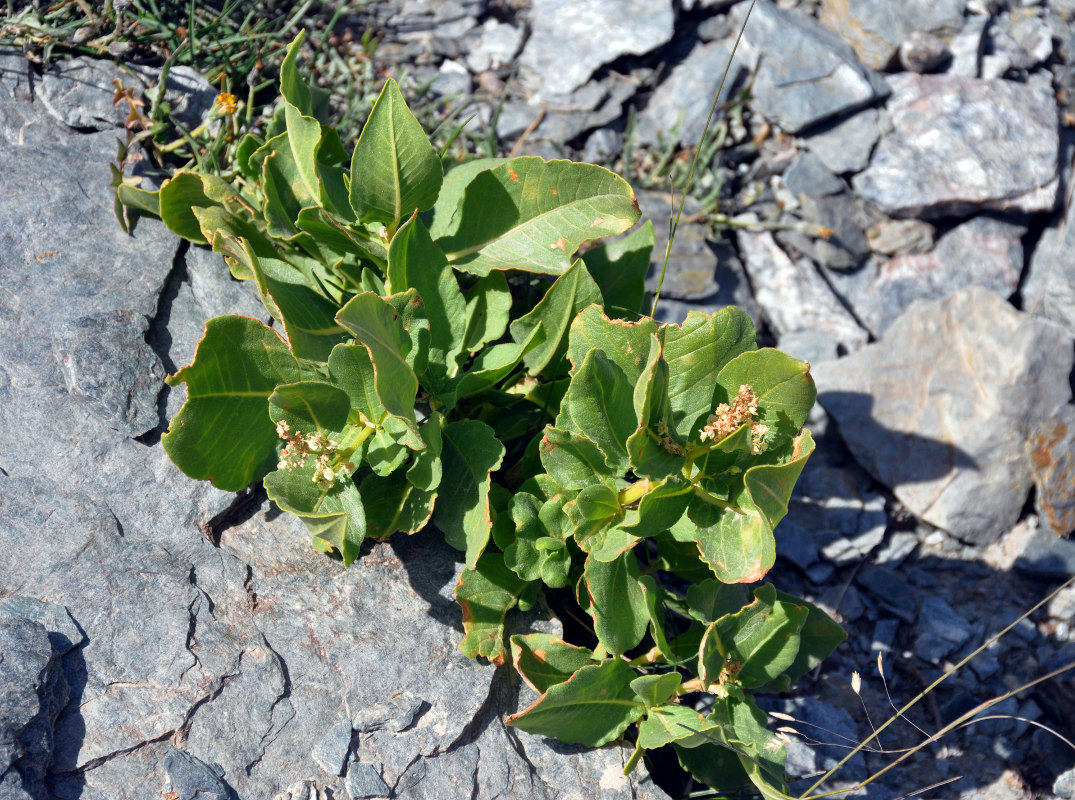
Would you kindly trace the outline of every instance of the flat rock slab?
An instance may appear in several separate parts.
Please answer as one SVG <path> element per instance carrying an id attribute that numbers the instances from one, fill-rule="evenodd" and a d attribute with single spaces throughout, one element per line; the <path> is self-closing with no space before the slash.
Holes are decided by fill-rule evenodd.
<path id="1" fill-rule="evenodd" d="M 1002 80 L 979 80 L 948 75 L 922 75 L 902 74 L 889 77 L 894 93 L 886 106 L 892 131 L 882 136 L 868 168 L 854 178 L 853 185 L 861 197 L 890 215 L 899 217 L 964 215 L 983 209 L 1035 212 L 1050 210 L 1056 202 L 1059 140 L 1055 104 L 1050 82 L 1036 80 L 1023 84 Z"/>
<path id="2" fill-rule="evenodd" d="M 889 91 L 884 78 L 861 63 L 851 48 L 833 32 L 801 12 L 785 10 L 772 3 L 764 2 L 755 4 L 742 40 L 749 45 L 753 58 L 761 60 L 753 90 L 753 106 L 787 132 L 795 133 L 823 121 L 875 103 L 888 95 Z M 731 12 L 738 29 L 750 4 L 740 4 Z"/>
<path id="3" fill-rule="evenodd" d="M 963 29 L 965 0 L 901 0 L 897 3 L 890 0 L 823 0 L 819 12 L 819 20 L 849 43 L 864 64 L 874 69 L 882 70 L 890 66 L 900 45 L 914 32 L 926 32 L 951 36 Z"/>
<path id="4" fill-rule="evenodd" d="M 530 73 L 526 81 L 532 91 L 542 94 L 565 94 L 582 86 L 599 67 L 625 54 L 642 55 L 670 41 L 674 27 L 674 14 L 671 0 L 534 0 L 529 11 L 531 34 L 519 59 L 520 65 Z"/>
<path id="5" fill-rule="evenodd" d="M 1059 323 L 1075 338 L 1075 258 L 1070 257 L 1075 250 L 1075 204 L 1070 204 L 1059 218 L 1043 232 L 1033 252 L 1028 268 L 1028 273 L 1022 288 L 1023 306 L 1028 311 Z"/>
<path id="6" fill-rule="evenodd" d="M 846 358 L 817 365 L 813 371 L 822 404 L 839 425 L 840 432 L 856 459 L 879 481 L 890 488 L 913 514 L 973 544 L 990 544 L 1017 521 L 1032 483 L 1031 462 L 1025 446 L 1029 433 L 1071 399 L 1068 377 L 1073 363 L 1071 340 L 1055 325 L 1014 310 L 1001 296 L 980 288 L 967 288 L 942 301 L 914 303 L 888 330 L 883 340 Z"/>

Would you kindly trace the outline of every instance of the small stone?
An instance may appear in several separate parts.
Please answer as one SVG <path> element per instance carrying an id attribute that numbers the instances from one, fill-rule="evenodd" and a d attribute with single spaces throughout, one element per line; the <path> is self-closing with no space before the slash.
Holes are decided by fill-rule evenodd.
<path id="1" fill-rule="evenodd" d="M 849 46 L 836 34 L 802 13 L 780 9 L 774 3 L 758 3 L 754 8 L 742 41 L 754 51 L 747 60 L 761 59 L 754 86 L 753 103 L 756 109 L 787 132 L 796 133 L 810 126 L 872 104 L 888 95 L 889 90 L 884 78 L 863 65 Z M 741 25 L 749 4 L 738 4 L 731 13 L 737 27 Z"/>
<path id="2" fill-rule="evenodd" d="M 1064 539 L 1044 528 L 1039 528 L 1030 535 L 1022 552 L 1015 562 L 1016 569 L 1027 574 L 1050 578 L 1066 578 L 1075 573 L 1075 540 Z"/>
<path id="3" fill-rule="evenodd" d="M 1045 20 L 1038 16 L 1035 9 L 1016 9 L 1004 15 L 994 22 L 993 45 L 994 51 L 1005 58 L 1013 70 L 1031 70 L 1050 58 L 1053 52 L 1052 32 Z"/>
<path id="4" fill-rule="evenodd" d="M 873 597 L 883 607 L 908 624 L 917 624 L 915 591 L 896 570 L 880 566 L 868 565 L 861 569 L 855 579 L 858 586 Z"/>
<path id="5" fill-rule="evenodd" d="M 980 67 L 984 47 L 985 33 L 989 20 L 989 16 L 972 16 L 966 20 L 963 29 L 949 41 L 948 48 L 952 57 L 948 69 L 949 74 L 966 78 L 979 78 L 981 74 Z"/>
<path id="6" fill-rule="evenodd" d="M 889 542 L 874 556 L 874 562 L 878 564 L 885 564 L 894 568 L 898 567 L 914 550 L 918 545 L 918 539 L 914 532 L 902 531 L 893 534 Z"/>
<path id="7" fill-rule="evenodd" d="M 941 598 L 935 595 L 929 595 L 921 604 L 914 651 L 923 659 L 937 663 L 969 639 L 972 634 L 970 623 Z"/>
<path id="8" fill-rule="evenodd" d="M 472 90 L 472 80 L 467 68 L 457 61 L 447 59 L 442 62 L 437 76 L 430 85 L 431 90 L 436 97 L 464 97 L 469 96 Z"/>
<path id="9" fill-rule="evenodd" d="M 610 128 L 600 128 L 592 133 L 587 139 L 582 152 L 581 158 L 584 162 L 609 165 L 622 153 L 623 144 L 623 134 Z"/>
<path id="10" fill-rule="evenodd" d="M 779 339 L 778 345 L 779 349 L 795 358 L 813 364 L 836 360 L 839 356 L 838 349 L 838 342 L 827 334 L 819 331 L 805 330 L 787 334 Z"/>
<path id="11" fill-rule="evenodd" d="M 1056 201 L 1059 142 L 1053 94 L 1049 82 L 1034 80 L 1023 85 L 1001 80 L 976 80 L 946 75 L 912 75 L 907 73 L 890 77 L 894 93 L 887 107 L 893 131 L 882 136 L 868 168 L 852 180 L 859 195 L 889 215 L 903 217 L 963 214 L 976 209 L 1034 211 L 1050 210 Z"/>
<path id="12" fill-rule="evenodd" d="M 927 222 L 911 219 L 908 220 L 883 220 L 867 232 L 867 240 L 872 251 L 883 255 L 892 256 L 924 253 L 933 249 L 935 228 Z"/>
<path id="13" fill-rule="evenodd" d="M 625 54 L 643 55 L 671 40 L 674 29 L 674 14 L 671 1 L 616 0 L 535 0 L 530 5 L 531 34 L 518 61 L 524 70 L 524 80 L 536 90 L 553 94 L 568 93 L 583 85 L 599 67 Z"/>
<path id="14" fill-rule="evenodd" d="M 899 58 L 901 66 L 906 70 L 919 73 L 925 73 L 937 70 L 951 57 L 944 39 L 930 33 L 922 31 L 915 31 L 899 45 Z"/>
<path id="15" fill-rule="evenodd" d="M 352 737 L 352 729 L 350 720 L 343 720 L 332 727 L 328 732 L 315 746 L 311 754 L 312 759 L 329 774 L 337 776 L 342 774 L 346 765 Z"/>
<path id="16" fill-rule="evenodd" d="M 223 781 L 222 777 L 213 766 L 183 751 L 172 747 L 163 760 L 163 765 L 167 778 L 162 794 L 172 793 L 177 800 L 231 800 L 233 795 L 229 786 Z"/>
<path id="17" fill-rule="evenodd" d="M 351 722 L 354 730 L 361 734 L 383 729 L 398 733 L 408 728 L 425 703 L 407 690 L 387 700 L 356 712 Z"/>
<path id="18" fill-rule="evenodd" d="M 872 151 L 880 136 L 879 113 L 875 108 L 865 108 L 820 130 L 816 129 L 803 139 L 803 145 L 813 152 L 832 173 L 839 174 L 862 171 L 868 165 Z"/>
<path id="19" fill-rule="evenodd" d="M 112 82 L 117 80 L 126 84 L 132 84 L 131 78 L 114 62 L 84 57 L 57 62 L 43 73 L 35 95 L 54 118 L 68 126 L 79 129 L 106 130 L 122 127 L 128 112 L 126 104 L 114 104 L 116 92 Z M 134 88 L 141 88 L 134 81 Z"/>
<path id="20" fill-rule="evenodd" d="M 1036 489 L 1035 508 L 1042 523 L 1055 534 L 1065 536 L 1075 531 L 1075 406 L 1067 405 L 1060 409 L 1056 416 L 1043 422 L 1030 436 L 1028 444 L 1030 449 L 1031 471 Z"/>
<path id="21" fill-rule="evenodd" d="M 1075 585 L 1066 588 L 1059 592 L 1049 603 L 1046 608 L 1050 617 L 1056 620 L 1075 620 Z"/>
<path id="22" fill-rule="evenodd" d="M 480 73 L 490 70 L 500 70 L 510 65 L 520 49 L 523 39 L 523 33 L 521 29 L 512 25 L 500 22 L 494 18 L 490 18 L 483 24 L 479 43 L 466 56 L 467 65 L 473 73 Z"/>
<path id="23" fill-rule="evenodd" d="M 1075 800 L 1075 767 L 1062 773 L 1058 776 L 1053 784 L 1052 790 L 1055 795 L 1063 800 Z"/>
<path id="24" fill-rule="evenodd" d="M 899 621 L 894 619 L 883 619 L 878 621 L 875 625 L 870 648 L 871 651 L 880 651 L 886 653 L 892 652 L 899 627 Z"/>
<path id="25" fill-rule="evenodd" d="M 804 571 L 818 561 L 818 549 L 812 531 L 798 524 L 792 519 L 785 519 L 778 526 L 775 533 L 777 555 L 788 560 Z"/>
<path id="26" fill-rule="evenodd" d="M 972 544 L 990 544 L 1017 521 L 1032 483 L 1030 461 L 1026 448 L 1027 432 L 1070 400 L 1069 377 L 1073 360 L 1070 341 L 1057 326 L 1016 311 L 998 295 L 973 287 L 961 290 L 944 301 L 916 302 L 891 325 L 882 341 L 838 361 L 819 364 L 812 371 L 819 390 L 819 400 L 834 419 L 854 457 L 918 517 Z"/>
<path id="27" fill-rule="evenodd" d="M 363 800 L 367 798 L 386 798 L 391 796 L 391 790 L 383 779 L 378 769 L 372 764 L 361 762 L 355 762 L 350 765 L 346 777 L 346 786 L 351 800 Z"/>
<path id="28" fill-rule="evenodd" d="M 1075 260 L 1069 256 L 1075 247 L 1075 202 L 1067 207 L 1064 215 L 1043 232 L 1032 254 L 1027 275 L 1022 287 L 1023 307 L 1030 313 L 1049 319 L 1061 325 L 1075 338 Z"/>

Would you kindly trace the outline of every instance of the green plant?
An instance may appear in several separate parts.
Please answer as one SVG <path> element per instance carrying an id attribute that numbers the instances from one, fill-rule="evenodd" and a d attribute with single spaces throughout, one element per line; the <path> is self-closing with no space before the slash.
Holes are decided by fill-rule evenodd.
<path id="1" fill-rule="evenodd" d="M 180 170 L 155 193 L 119 182 L 116 195 L 126 206 L 160 216 L 179 236 L 222 252 L 234 277 L 252 281 L 285 335 L 248 317 L 211 319 L 193 362 L 168 380 L 187 385 L 187 400 L 161 441 L 172 460 L 189 476 L 235 491 L 261 479 L 271 500 L 304 521 L 318 550 L 349 564 L 359 557 L 363 541 L 436 526 L 466 560 L 456 591 L 463 615 L 462 652 L 501 664 L 509 659 L 540 698 L 508 721 L 521 729 L 592 747 L 627 736 L 637 745 L 629 770 L 646 750 L 672 744 L 685 768 L 713 787 L 750 780 L 768 797 L 783 793 L 783 748 L 752 699 L 755 692 L 785 690 L 843 640 L 842 630 L 820 609 L 759 582 L 775 562 L 774 527 L 785 514 L 793 486 L 814 446 L 803 423 L 816 396 L 807 365 L 773 349 L 758 349 L 750 319 L 736 308 L 709 316 L 693 311 L 681 327 L 640 315 L 653 235 L 650 226 L 572 257 L 584 243 L 626 232 L 641 216 L 628 183 L 600 166 L 528 158 L 471 160 L 447 171 L 393 81 L 386 83 L 350 157 L 336 132 L 319 119 L 313 91 L 297 76 L 298 36 L 281 66 L 281 129 L 265 141 L 249 133 L 236 146 L 239 172 L 231 182 L 211 174 Z M 529 609 L 546 592 L 592 621 L 592 634 L 572 643 L 543 633 L 505 637 L 505 617 L 512 608 Z M 713 694 L 713 711 L 703 716 L 679 699 L 696 691 Z"/>

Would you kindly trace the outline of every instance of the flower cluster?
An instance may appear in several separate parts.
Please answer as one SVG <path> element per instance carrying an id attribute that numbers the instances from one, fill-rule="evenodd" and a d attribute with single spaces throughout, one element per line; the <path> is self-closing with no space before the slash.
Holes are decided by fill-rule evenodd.
<path id="1" fill-rule="evenodd" d="M 743 424 L 750 423 L 752 452 L 756 455 L 765 451 L 768 445 L 765 436 L 770 429 L 767 425 L 754 421 L 758 413 L 757 399 L 752 386 L 744 384 L 740 386 L 738 392 L 731 405 L 724 403 L 719 404 L 712 415 L 710 414 L 700 436 L 702 441 L 711 440 L 718 442 L 737 430 Z"/>
<path id="2" fill-rule="evenodd" d="M 233 115 L 238 111 L 238 100 L 234 94 L 227 92 L 222 92 L 215 97 L 215 102 L 221 113 L 228 116 Z"/>
<path id="3" fill-rule="evenodd" d="M 281 459 L 277 465 L 278 469 L 294 470 L 305 465 L 307 460 L 311 455 L 315 458 L 312 480 L 320 486 L 326 488 L 339 481 L 346 479 L 355 469 L 354 465 L 348 461 L 333 466 L 338 453 L 338 443 L 334 440 L 328 439 L 319 431 L 308 437 L 299 432 L 292 433 L 286 421 L 280 420 L 277 424 L 276 430 L 280 438 L 287 442 L 281 453 Z"/>

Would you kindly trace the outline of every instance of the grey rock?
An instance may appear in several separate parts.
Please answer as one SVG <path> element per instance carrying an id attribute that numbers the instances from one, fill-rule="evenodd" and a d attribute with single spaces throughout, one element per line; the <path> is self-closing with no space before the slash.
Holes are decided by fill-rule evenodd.
<path id="1" fill-rule="evenodd" d="M 1075 260 L 1069 257 L 1075 244 L 1075 204 L 1069 204 L 1063 216 L 1043 232 L 1033 252 L 1022 288 L 1023 306 L 1028 312 L 1058 322 L 1075 338 Z"/>
<path id="2" fill-rule="evenodd" d="M 267 324 L 271 318 L 257 294 L 254 280 L 238 281 L 232 277 L 222 256 L 204 247 L 191 246 L 185 253 L 186 276 L 195 300 L 205 318 L 227 315 L 251 316 Z M 180 361 L 184 365 L 190 361 Z"/>
<path id="3" fill-rule="evenodd" d="M 662 296 L 682 300 L 698 300 L 712 296 L 720 289 L 715 279 L 719 260 L 717 254 L 710 246 L 704 221 L 700 203 L 692 197 L 688 197 L 684 205 L 682 217 L 674 239 L 662 290 Z M 654 291 L 660 275 L 668 240 L 669 220 L 675 218 L 682 197 L 651 190 L 636 191 L 636 198 L 642 214 L 642 221 L 652 220 L 655 242 L 651 257 L 650 273 L 647 280 L 647 287 Z M 723 253 L 725 261 L 735 256 L 727 247 Z"/>
<path id="4" fill-rule="evenodd" d="M 61 367 L 66 388 L 72 395 L 83 399 L 115 429 L 132 438 L 140 436 L 160 424 L 156 402 L 166 373 L 160 359 L 146 343 L 145 336 L 150 324 L 145 317 L 128 310 L 118 310 L 113 312 L 90 315 L 62 322 L 52 333 L 53 352 Z"/>
<path id="5" fill-rule="evenodd" d="M 906 255 L 924 253 L 933 249 L 935 230 L 928 222 L 910 219 L 906 220 L 889 220 L 885 219 L 867 231 L 867 238 L 871 250 L 876 253 L 889 256 Z"/>
<path id="6" fill-rule="evenodd" d="M 838 174 L 861 171 L 868 165 L 872 151 L 880 136 L 879 115 L 876 109 L 866 108 L 838 121 L 830 126 L 812 132 L 803 139 L 803 144 L 832 172 Z"/>
<path id="7" fill-rule="evenodd" d="M 83 642 L 85 637 L 74 622 L 66 608 L 27 596 L 14 596 L 0 600 L 0 618 L 19 618 L 39 623 L 47 630 L 52 647 L 61 657 Z"/>
<path id="8" fill-rule="evenodd" d="M 914 651 L 920 658 L 937 663 L 967 641 L 971 636 L 970 623 L 939 596 L 931 595 L 924 599 L 920 609 Z"/>
<path id="9" fill-rule="evenodd" d="M 116 90 L 112 83 L 117 80 L 124 84 L 137 83 L 119 66 L 113 62 L 85 57 L 78 57 L 69 60 L 57 62 L 42 75 L 37 91 L 37 96 L 43 105 L 56 120 L 72 128 L 104 131 L 122 127 L 129 111 L 124 106 L 113 103 Z"/>
<path id="10" fill-rule="evenodd" d="M 642 55 L 668 42 L 673 36 L 674 13 L 670 0 L 651 2 L 635 0 L 536 0 L 530 6 L 531 34 L 519 58 L 519 64 L 531 74 L 523 79 L 534 89 L 553 94 L 568 93 L 583 85 L 599 67 L 625 54 Z"/>
<path id="11" fill-rule="evenodd" d="M 814 197 L 822 197 L 841 194 L 847 192 L 847 185 L 839 178 L 826 168 L 821 159 L 809 153 L 799 155 L 788 168 L 783 177 L 784 185 L 795 195 L 806 195 Z"/>
<path id="12" fill-rule="evenodd" d="M 966 288 L 940 302 L 916 302 L 887 329 L 884 340 L 846 358 L 817 365 L 813 371 L 821 403 L 834 418 L 853 455 L 879 481 L 890 488 L 915 515 L 971 543 L 984 544 L 995 540 L 1017 521 L 1031 484 L 1031 471 L 1025 443 L 1030 431 L 1070 399 L 1068 379 L 1073 359 L 1069 340 L 1057 326 L 1016 311 L 997 295 L 979 288 Z"/>
<path id="13" fill-rule="evenodd" d="M 821 22 L 836 32 L 849 43 L 864 64 L 874 69 L 884 69 L 889 66 L 900 44 L 915 32 L 926 32 L 951 36 L 962 28 L 964 0 L 910 0 L 894 4 L 886 0 L 822 0 L 819 16 Z"/>
<path id="14" fill-rule="evenodd" d="M 843 306 L 808 259 L 802 258 L 793 259 L 784 252 L 770 233 L 741 230 L 737 231 L 737 242 L 753 287 L 756 300 L 778 337 L 804 330 L 822 331 L 852 351 L 857 349 L 867 342 L 868 335 Z"/>
<path id="15" fill-rule="evenodd" d="M 510 65 L 522 46 L 524 32 L 518 27 L 500 22 L 492 17 L 483 24 L 479 43 L 466 56 L 466 64 L 475 74 L 488 70 L 500 70 Z"/>
<path id="16" fill-rule="evenodd" d="M 320 786 L 313 780 L 303 780 L 297 782 L 290 786 L 283 792 L 275 796 L 272 800 L 330 800 L 328 794 L 324 788 Z"/>
<path id="17" fill-rule="evenodd" d="M 794 519 L 785 519 L 778 526 L 775 533 L 777 555 L 789 561 L 805 571 L 818 562 L 819 556 L 818 546 L 812 531 L 801 525 Z"/>
<path id="18" fill-rule="evenodd" d="M 950 57 L 946 42 L 940 37 L 924 31 L 914 31 L 899 45 L 899 60 L 902 67 L 906 70 L 919 73 L 931 72 L 941 67 Z"/>
<path id="19" fill-rule="evenodd" d="M 849 299 L 857 317 L 878 337 L 916 300 L 941 300 L 968 286 L 978 286 L 1006 297 L 1012 295 L 1018 286 L 1023 264 L 1022 236 L 1027 232 L 1024 226 L 988 217 L 975 217 L 951 230 L 938 241 L 931 253 L 898 256 L 878 266 L 875 279 Z"/>
<path id="20" fill-rule="evenodd" d="M 963 29 L 949 41 L 949 50 L 952 56 L 948 69 L 949 74 L 966 78 L 981 78 L 981 64 L 985 41 L 985 32 L 989 22 L 989 16 L 971 16 L 965 21 Z"/>
<path id="21" fill-rule="evenodd" d="M 870 647 L 871 651 L 891 652 L 894 648 L 896 636 L 899 629 L 899 621 L 894 619 L 883 619 L 878 621 L 875 625 Z"/>
<path id="22" fill-rule="evenodd" d="M 229 787 L 213 767 L 183 751 L 172 747 L 164 758 L 164 768 L 167 778 L 163 795 L 170 791 L 176 796 L 176 800 L 231 800 L 232 794 Z"/>
<path id="23" fill-rule="evenodd" d="M 346 784 L 349 795 L 352 800 L 360 800 L 366 798 L 372 798 L 391 797 L 391 790 L 385 782 L 376 767 L 369 763 L 355 762 L 349 766 L 346 778 Z"/>
<path id="24" fill-rule="evenodd" d="M 402 691 L 387 700 L 362 709 L 356 712 L 351 721 L 351 728 L 360 733 L 370 733 L 384 728 L 397 734 L 409 728 L 422 708 L 425 701 L 408 691 Z"/>
<path id="25" fill-rule="evenodd" d="M 582 160 L 589 163 L 606 164 L 612 164 L 622 151 L 623 147 L 623 134 L 610 128 L 600 128 L 592 133 L 587 139 L 581 155 Z"/>
<path id="26" fill-rule="evenodd" d="M 57 716 L 68 700 L 68 686 L 46 628 L 37 622 L 21 618 L 0 618 L 0 796 L 14 800 L 45 800 L 51 796 L 46 787 L 45 778 L 53 755 L 54 739 L 53 726 Z"/>
<path id="27" fill-rule="evenodd" d="M 1030 435 L 1028 445 L 1030 453 L 1031 471 L 1036 491 L 1035 498 L 1035 508 L 1042 523 L 1055 534 L 1065 536 L 1075 531 L 1075 406 L 1067 405 L 1058 410 L 1055 416 L 1042 422 Z"/>
<path id="28" fill-rule="evenodd" d="M 322 739 L 314 747 L 310 757 L 331 775 L 341 775 L 346 765 L 351 743 L 352 733 L 352 726 L 350 720 L 344 720 L 332 726 Z"/>
<path id="29" fill-rule="evenodd" d="M 753 58 L 761 57 L 761 63 L 754 85 L 754 107 L 784 130 L 794 133 L 828 119 L 874 103 L 888 95 L 889 90 L 883 78 L 862 64 L 848 45 L 835 33 L 804 14 L 784 10 L 772 3 L 759 3 L 754 8 L 743 39 L 753 51 Z M 739 27 L 746 12 L 746 4 L 739 4 L 731 13 Z"/>
<path id="30" fill-rule="evenodd" d="M 1075 796 L 1075 766 L 1059 775 L 1053 783 L 1052 790 L 1055 795 L 1063 800 L 1072 800 Z"/>
<path id="31" fill-rule="evenodd" d="M 917 622 L 916 605 L 916 592 L 897 570 L 882 566 L 868 565 L 859 571 L 854 580 L 860 588 L 869 594 L 882 606 L 901 620 L 912 625 Z"/>
<path id="32" fill-rule="evenodd" d="M 170 67 L 163 86 L 160 82 L 161 68 L 145 65 L 133 65 L 127 68 L 140 79 L 140 83 L 129 78 L 124 80 L 124 86 L 141 89 L 148 98 L 159 97 L 163 90 L 163 101 L 168 104 L 172 118 L 191 131 L 202 124 L 213 107 L 218 91 L 206 78 L 191 67 L 180 65 Z M 210 124 L 210 133 L 215 135 L 219 121 Z"/>
<path id="33" fill-rule="evenodd" d="M 431 92 L 438 97 L 465 97 L 470 95 L 472 91 L 472 80 L 467 68 L 457 61 L 446 59 L 441 64 L 437 76 L 430 85 Z"/>
<path id="34" fill-rule="evenodd" d="M 796 524 L 810 531 L 822 555 L 833 563 L 842 564 L 860 560 L 883 540 L 887 524 L 883 497 L 865 487 L 864 476 L 843 468 L 822 463 L 813 466 L 808 474 L 804 474 L 797 485 L 789 507 L 789 515 Z"/>
<path id="35" fill-rule="evenodd" d="M 893 131 L 882 136 L 868 168 L 853 178 L 853 186 L 862 197 L 889 215 L 901 217 L 964 214 L 976 209 L 1039 211 L 1052 209 L 1056 199 L 1059 142 L 1054 100 L 1049 82 L 1034 80 L 1023 85 L 1001 80 L 976 80 L 946 75 L 913 75 L 904 73 L 890 78 L 894 93 L 887 106 Z"/>
<path id="36" fill-rule="evenodd" d="M 995 53 L 1004 58 L 1012 69 L 1024 71 L 1033 69 L 1043 62 L 1049 59 L 1053 52 L 1053 43 L 1052 32 L 1046 21 L 1036 13 L 1036 9 L 1016 9 L 1002 15 L 994 21 L 991 32 L 992 45 Z"/>
<path id="37" fill-rule="evenodd" d="M 694 47 L 683 61 L 672 69 L 671 73 L 660 83 L 637 118 L 637 138 L 640 143 L 655 145 L 663 138 L 668 146 L 676 144 L 694 145 L 699 142 L 715 96 L 732 52 L 731 42 L 715 41 Z M 729 71 L 718 102 L 723 103 L 731 97 L 741 76 L 747 71 L 747 63 L 738 54 Z M 676 141 L 670 142 L 674 132 Z"/>
<path id="38" fill-rule="evenodd" d="M 503 138 L 510 138 L 529 130 L 529 138 L 560 144 L 571 140 L 588 130 L 606 125 L 621 116 L 624 102 L 636 91 L 635 78 L 611 75 L 600 81 L 589 82 L 570 94 L 549 96 L 533 95 L 528 102 L 511 101 L 504 104 L 497 120 L 497 134 Z"/>
<path id="39" fill-rule="evenodd" d="M 860 737 L 854 721 L 845 710 L 812 697 L 803 697 L 785 702 L 781 710 L 801 721 L 800 728 L 808 741 L 804 742 L 797 737 L 787 747 L 787 769 L 789 777 L 794 778 L 818 773 L 834 767 L 846 754 L 846 749 L 838 745 L 819 745 L 814 743 L 818 739 L 856 742 Z M 866 773 L 865 763 L 862 754 L 858 754 L 843 766 L 833 788 L 864 777 Z M 825 736 L 816 736 L 819 731 L 824 732 Z"/>
<path id="40" fill-rule="evenodd" d="M 895 533 L 882 549 L 877 552 L 874 559 L 875 563 L 888 565 L 894 568 L 899 566 L 914 550 L 918 545 L 918 537 L 912 532 L 903 531 Z"/>
<path id="41" fill-rule="evenodd" d="M 1041 577 L 1066 579 L 1075 573 L 1075 540 L 1061 538 L 1047 528 L 1038 528 L 1031 533 L 1015 563 L 1016 569 L 1027 574 Z"/>
<path id="42" fill-rule="evenodd" d="M 992 80 L 1004 78 L 1013 67 L 1010 55 L 1004 52 L 998 53 L 988 53 L 982 56 L 980 72 L 980 77 L 985 80 Z"/>
<path id="43" fill-rule="evenodd" d="M 829 335 L 819 331 L 806 330 L 787 334 L 779 339 L 778 345 L 779 349 L 795 358 L 814 364 L 838 359 L 838 342 Z"/>

